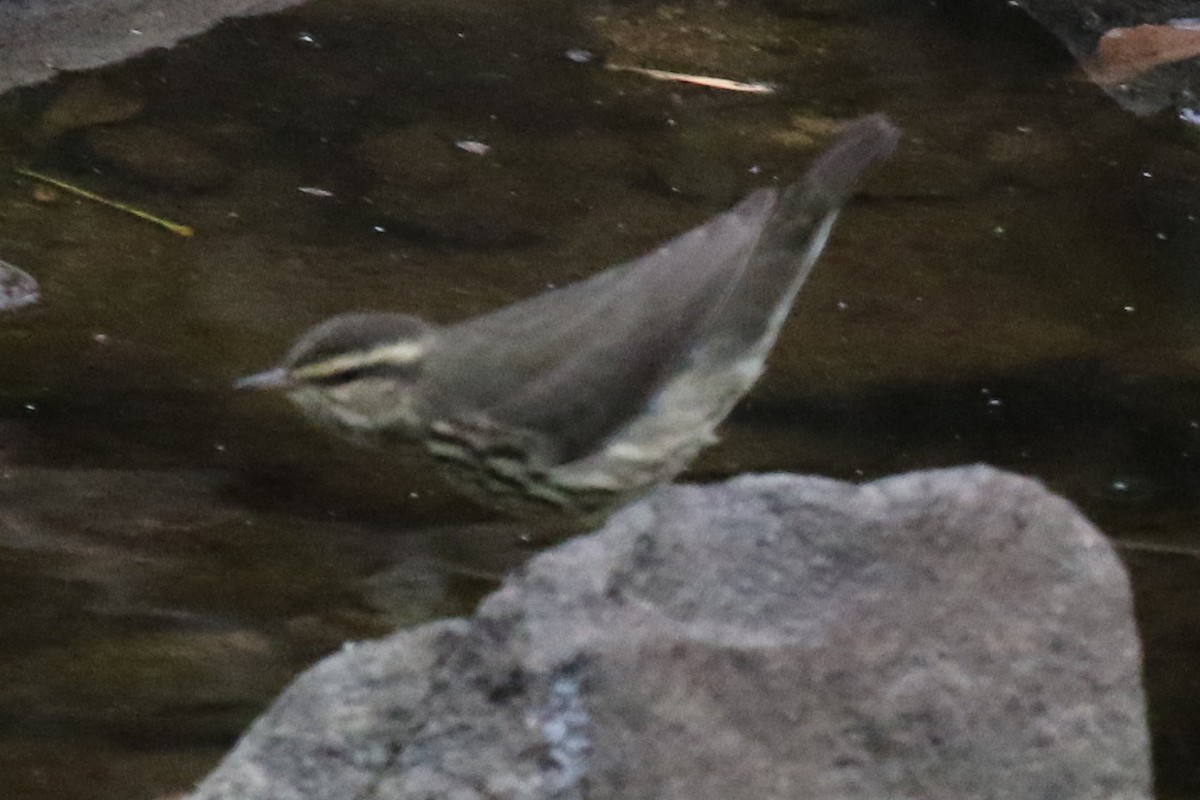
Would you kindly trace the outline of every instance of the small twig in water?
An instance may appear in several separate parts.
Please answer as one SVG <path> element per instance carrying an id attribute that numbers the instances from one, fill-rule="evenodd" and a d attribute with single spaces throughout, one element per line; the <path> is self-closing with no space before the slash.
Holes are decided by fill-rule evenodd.
<path id="1" fill-rule="evenodd" d="M 194 235 L 194 229 L 189 226 L 173 222 L 125 204 L 107 198 L 56 178 L 22 167 L 13 167 L 16 173 L 50 185 L 83 198 L 115 209 L 160 226 L 177 235 L 184 237 L 190 237 Z"/>
<path id="2" fill-rule="evenodd" d="M 612 64 L 606 64 L 605 68 L 611 71 L 620 71 L 636 73 L 659 80 L 687 83 L 708 88 L 758 94 L 773 94 L 776 90 L 772 84 L 757 82 L 751 83 L 716 77 L 676 72 L 628 65 Z"/>

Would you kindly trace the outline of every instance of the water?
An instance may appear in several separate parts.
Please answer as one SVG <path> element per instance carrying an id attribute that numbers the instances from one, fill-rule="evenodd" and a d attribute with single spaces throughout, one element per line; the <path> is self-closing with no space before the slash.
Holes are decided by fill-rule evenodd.
<path id="1" fill-rule="evenodd" d="M 769 373 L 693 471 L 702 480 L 749 470 L 793 470 L 860 480 L 908 469 L 984 461 L 1036 476 L 1077 503 L 1121 545 L 1136 582 L 1162 796 L 1200 796 L 1198 559 L 1191 556 L 1200 509 L 1200 281 L 1197 277 L 1200 153 L 1177 126 L 1132 118 L 1087 83 L 1050 37 L 1009 11 L 810 3 L 580 6 L 561 3 L 316 3 L 282 15 L 227 23 L 172 50 L 0 98 L 0 162 L 28 165 L 196 228 L 189 240 L 14 174 L 0 182 L 0 256 L 39 277 L 43 303 L 0 320 L 0 633 L 0 773 L 5 795 L 34 800 L 146 798 L 183 789 L 204 772 L 294 673 L 343 642 L 434 617 L 464 613 L 538 543 L 465 504 L 413 465 L 355 451 L 308 429 L 281 400 L 230 393 L 232 379 L 269 365 L 306 326 L 345 309 L 388 307 L 451 321 L 580 277 L 641 252 L 723 208 L 751 187 L 793 179 L 823 142 L 831 120 L 883 109 L 907 132 L 901 151 L 846 212 L 771 361 Z M 714 92 L 602 69 L 603 60 L 780 85 L 774 96 Z M 78 91 L 124 121 L 63 121 L 48 112 L 81 80 L 101 81 Z"/>

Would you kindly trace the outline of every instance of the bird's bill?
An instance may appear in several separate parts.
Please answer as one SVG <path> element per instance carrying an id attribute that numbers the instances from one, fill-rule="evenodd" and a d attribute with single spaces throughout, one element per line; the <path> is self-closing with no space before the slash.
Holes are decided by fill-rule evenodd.
<path id="1" fill-rule="evenodd" d="M 295 382 L 286 369 L 280 367 L 244 377 L 234 382 L 233 388 L 240 391 L 247 390 L 285 390 L 293 387 Z"/>

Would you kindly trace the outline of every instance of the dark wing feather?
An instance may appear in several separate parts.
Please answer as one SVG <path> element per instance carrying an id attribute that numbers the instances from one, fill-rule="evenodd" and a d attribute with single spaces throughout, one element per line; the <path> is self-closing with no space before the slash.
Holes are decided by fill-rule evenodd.
<path id="1" fill-rule="evenodd" d="M 432 407 L 456 409 L 463 415 L 482 415 L 501 428 L 540 432 L 557 444 L 555 451 L 541 454 L 552 463 L 572 460 L 612 433 L 649 399 L 665 371 L 678 364 L 698 324 L 751 252 L 778 196 L 774 190 L 760 190 L 747 197 L 737 207 L 674 239 L 652 253 L 581 282 L 522 301 L 446 329 L 444 336 L 455 345 L 443 358 L 433 353 L 426 368 L 439 373 L 428 384 L 444 388 L 446 396 L 434 399 Z M 462 374 L 463 369 L 483 374 Z"/>
<path id="2" fill-rule="evenodd" d="M 654 252 L 579 283 L 529 299 L 448 328 L 444 336 L 454 347 L 432 354 L 426 366 L 443 395 L 432 398 L 431 406 L 500 431 L 509 430 L 527 446 L 531 436 L 544 444 L 536 458 L 546 464 L 569 462 L 593 450 L 653 398 L 666 376 L 688 364 L 707 367 L 735 357 L 745 348 L 772 341 L 783 316 L 819 253 L 830 225 L 866 167 L 893 151 L 899 133 L 881 114 L 851 123 L 799 182 L 780 195 L 774 190 L 757 190 L 733 209 L 676 238 Z"/>

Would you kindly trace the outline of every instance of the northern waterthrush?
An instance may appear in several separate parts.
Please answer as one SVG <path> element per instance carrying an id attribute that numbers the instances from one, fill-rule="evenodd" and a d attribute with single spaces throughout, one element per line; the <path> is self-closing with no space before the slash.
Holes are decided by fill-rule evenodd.
<path id="1" fill-rule="evenodd" d="M 881 114 L 849 123 L 797 183 L 785 190 L 759 189 L 731 209 L 642 257 L 576 283 L 449 326 L 437 326 L 407 314 L 353 313 L 337 316 L 304 333 L 277 368 L 240 380 L 238 388 L 282 389 L 307 414 L 355 440 L 386 445 L 403 441 L 421 445 L 441 464 L 456 487 L 488 505 L 522 515 L 544 508 L 591 517 L 642 494 L 682 472 L 700 449 L 715 441 L 714 430 L 758 377 L 794 299 L 822 249 L 838 213 L 866 168 L 894 151 L 900 132 Z"/>

